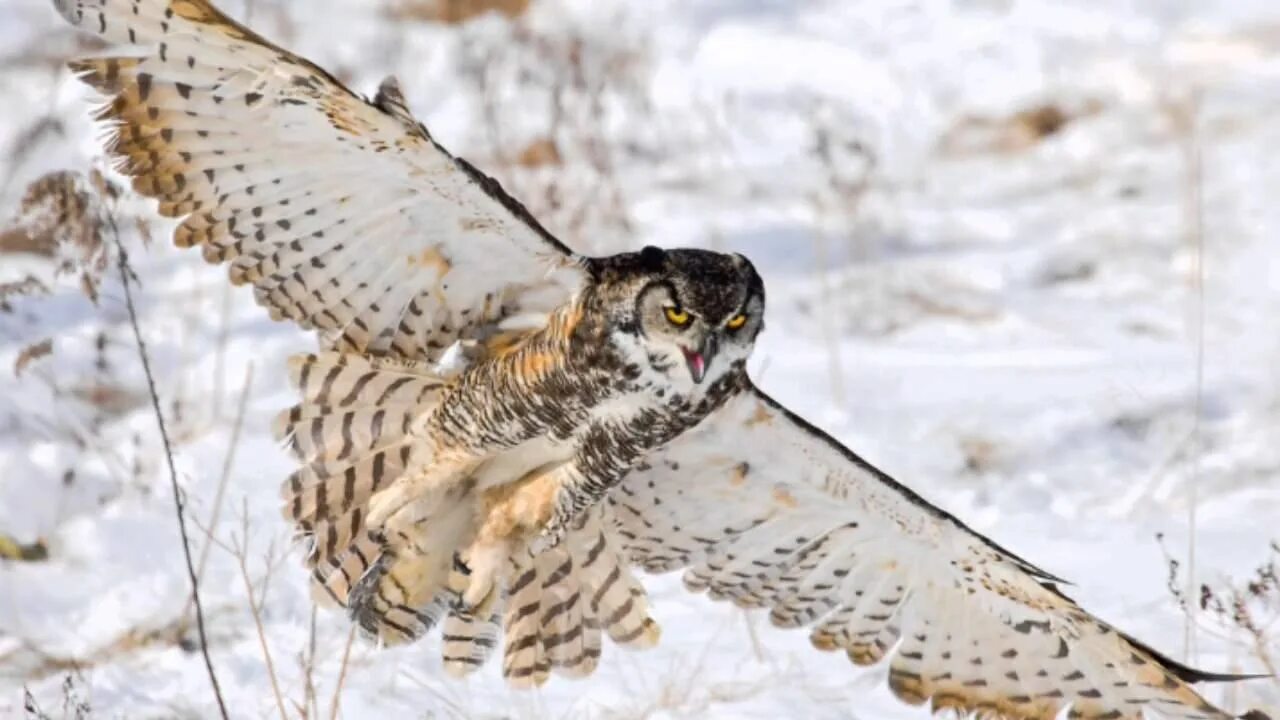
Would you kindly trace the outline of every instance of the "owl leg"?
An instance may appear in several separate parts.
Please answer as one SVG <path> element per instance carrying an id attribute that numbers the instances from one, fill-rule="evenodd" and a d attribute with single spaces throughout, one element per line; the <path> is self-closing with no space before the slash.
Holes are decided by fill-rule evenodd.
<path id="1" fill-rule="evenodd" d="M 550 515 L 536 538 L 531 541 L 530 551 L 536 554 L 560 544 L 566 534 L 587 509 L 597 504 L 616 483 L 613 475 L 600 472 L 588 474 L 568 464 L 564 468 L 563 477 L 558 489 Z"/>
<path id="2" fill-rule="evenodd" d="M 585 510 L 598 504 L 610 490 L 622 480 L 634 464 L 648 449 L 645 445 L 629 441 L 624 433 L 619 433 L 615 426 L 597 422 L 581 435 L 578 448 L 572 460 L 557 468 L 559 479 L 550 515 L 540 529 L 539 535 L 533 542 L 531 550 L 535 554 L 558 544 Z"/>
<path id="3" fill-rule="evenodd" d="M 527 552 L 530 541 L 537 537 L 552 519 L 556 511 L 558 500 L 572 475 L 568 465 L 554 465 L 533 471 L 517 481 L 487 489 L 481 500 L 482 520 L 475 539 L 459 556 L 461 566 L 451 580 L 460 592 L 460 606 L 466 612 L 480 613 L 492 603 L 500 577 L 507 565 L 508 559 L 518 552 Z"/>

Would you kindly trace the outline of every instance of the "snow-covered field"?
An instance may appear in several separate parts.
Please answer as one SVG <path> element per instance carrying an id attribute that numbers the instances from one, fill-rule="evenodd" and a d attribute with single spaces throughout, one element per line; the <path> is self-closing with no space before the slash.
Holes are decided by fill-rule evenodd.
<path id="1" fill-rule="evenodd" d="M 1109 2 L 1097 0 L 589 2 L 539 1 L 515 25 L 492 14 L 461 25 L 435 25 L 371 0 L 227 0 L 222 6 L 367 92 L 388 73 L 399 75 L 412 107 L 445 145 L 494 172 L 570 245 L 601 252 L 648 243 L 737 249 L 754 259 L 770 290 L 767 325 L 752 367 L 764 387 L 929 499 L 1053 573 L 1072 580 L 1082 605 L 1171 655 L 1210 669 L 1263 672 L 1263 655 L 1280 660 L 1280 622 L 1260 644 L 1208 612 L 1198 612 L 1188 656 L 1186 616 L 1174 600 L 1163 548 L 1182 564 L 1172 586 L 1183 590 L 1192 546 L 1195 590 L 1242 582 L 1280 550 L 1280 409 L 1280 5 L 1270 0 Z M 147 244 L 131 219 L 147 206 L 126 196 L 116 209 L 139 281 L 136 300 L 170 428 L 201 575 L 212 657 L 233 717 L 278 716 L 272 674 L 289 713 L 328 717 L 342 675 L 340 717 L 926 717 L 890 696 L 882 669 L 856 670 L 841 656 L 815 653 L 804 634 L 771 629 L 763 618 L 686 594 L 675 575 L 650 579 L 663 645 L 640 654 L 607 648 L 599 671 L 585 682 L 555 678 L 538 692 L 507 690 L 494 664 L 464 683 L 442 675 L 437 638 L 383 652 L 350 637 L 344 616 L 312 611 L 303 572 L 278 509 L 277 486 L 291 465 L 269 435 L 270 418 L 289 403 L 283 360 L 314 340 L 266 315 L 195 253 L 175 251 L 158 221 Z M 47 546 L 47 560 L 0 562 L 0 717 L 22 716 L 25 687 L 46 714 L 62 718 L 68 692 L 92 706 L 92 717 L 210 717 L 216 710 L 189 622 L 188 588 L 163 456 L 114 266 L 107 269 L 96 305 L 46 258 L 0 252 L 0 286 L 34 276 L 50 292 L 0 297 L 0 539 Z M 53 169 L 86 170 L 100 161 L 83 90 L 55 62 L 87 50 L 43 0 L 2 0 L 0 25 L 0 230 L 9 222 L 29 181 Z M 1206 692 L 1233 709 L 1280 707 L 1280 683 L 1264 680 Z M 1280 618 L 1278 597 L 1249 605 L 1259 623 Z M 14 368 L 23 350 L 48 338 L 53 352 Z M 261 609 L 256 627 L 235 550 Z"/>

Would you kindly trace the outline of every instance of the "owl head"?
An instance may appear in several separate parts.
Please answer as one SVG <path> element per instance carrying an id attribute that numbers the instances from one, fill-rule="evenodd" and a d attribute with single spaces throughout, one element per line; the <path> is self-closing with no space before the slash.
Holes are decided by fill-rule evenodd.
<path id="1" fill-rule="evenodd" d="M 746 359 L 762 326 L 765 297 L 763 284 L 753 265 L 742 255 L 693 249 L 665 250 L 648 246 L 639 252 L 616 255 L 600 261 L 593 272 L 601 289 L 610 299 L 614 341 L 634 361 L 673 377 L 685 376 L 695 385 L 714 380 Z"/>

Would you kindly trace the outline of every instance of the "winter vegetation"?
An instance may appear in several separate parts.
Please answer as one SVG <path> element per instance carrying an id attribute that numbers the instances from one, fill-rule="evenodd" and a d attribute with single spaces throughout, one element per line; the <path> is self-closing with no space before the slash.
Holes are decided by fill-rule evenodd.
<path id="1" fill-rule="evenodd" d="M 365 93 L 391 73 L 436 139 L 496 177 L 565 243 L 589 253 L 653 244 L 739 250 L 752 258 L 769 286 L 768 326 L 751 365 L 762 385 L 922 495 L 1075 586 L 1070 591 L 1085 607 L 1170 656 L 1208 669 L 1274 676 L 1205 690 L 1209 699 L 1237 712 L 1280 713 L 1280 245 L 1280 7 L 1269 1 L 982 0 L 630 2 L 620 0 L 222 0 L 221 7 Z M 269 431 L 274 414 L 291 404 L 284 359 L 316 342 L 293 326 L 274 322 L 196 253 L 170 247 L 170 227 L 106 165 L 90 121 L 90 93 L 64 69 L 66 59 L 103 49 L 63 24 L 45 0 L 0 3 L 0 555 L 0 718 L 215 718 L 220 697 L 232 717 L 307 718 L 924 718 L 928 710 L 903 706 L 885 688 L 885 668 L 859 669 L 760 616 L 684 592 L 677 573 L 648 579 L 663 643 L 640 653 L 606 646 L 599 671 L 587 681 L 556 678 L 538 691 L 508 690 L 495 666 L 459 682 L 442 673 L 438 637 L 384 651 L 359 637 L 342 614 L 313 608 L 297 548 L 280 516 L 278 485 L 292 465 Z"/>

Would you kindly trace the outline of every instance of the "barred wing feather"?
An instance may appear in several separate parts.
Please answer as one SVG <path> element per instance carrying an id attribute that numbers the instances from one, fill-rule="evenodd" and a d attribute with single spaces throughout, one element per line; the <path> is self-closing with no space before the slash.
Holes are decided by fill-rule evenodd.
<path id="1" fill-rule="evenodd" d="M 372 102 L 360 98 L 319 67 L 272 44 L 222 14 L 205 0 L 54 0 L 60 12 L 73 23 L 112 42 L 141 46 L 139 56 L 89 59 L 71 63 L 83 79 L 109 97 L 99 116 L 109 124 L 109 150 L 138 192 L 159 199 L 161 214 L 182 219 L 174 234 L 179 246 L 201 246 L 210 261 L 229 262 L 233 282 L 252 284 L 257 298 L 275 316 L 318 330 L 335 348 L 413 359 L 435 359 L 456 339 L 476 336 L 511 318 L 537 318 L 564 301 L 581 280 L 573 256 L 492 179 L 443 149 L 409 113 L 394 80 L 385 82 Z"/>
<path id="2" fill-rule="evenodd" d="M 1182 667 L 1089 614 L 1056 589 L 1056 579 L 986 539 L 900 485 L 756 389 L 741 394 L 697 428 L 675 440 L 624 481 L 610 496 L 610 513 L 632 561 L 655 573 L 683 568 L 686 587 L 745 607 L 766 609 L 775 626 L 808 628 L 812 642 L 820 650 L 843 650 L 855 664 L 868 665 L 888 660 L 890 689 L 903 701 L 989 717 L 1051 719 L 1066 707 L 1070 718 L 1140 718 L 1143 708 L 1169 718 L 1204 719 L 1230 717 L 1201 698 L 1188 683 L 1225 678 Z"/>

